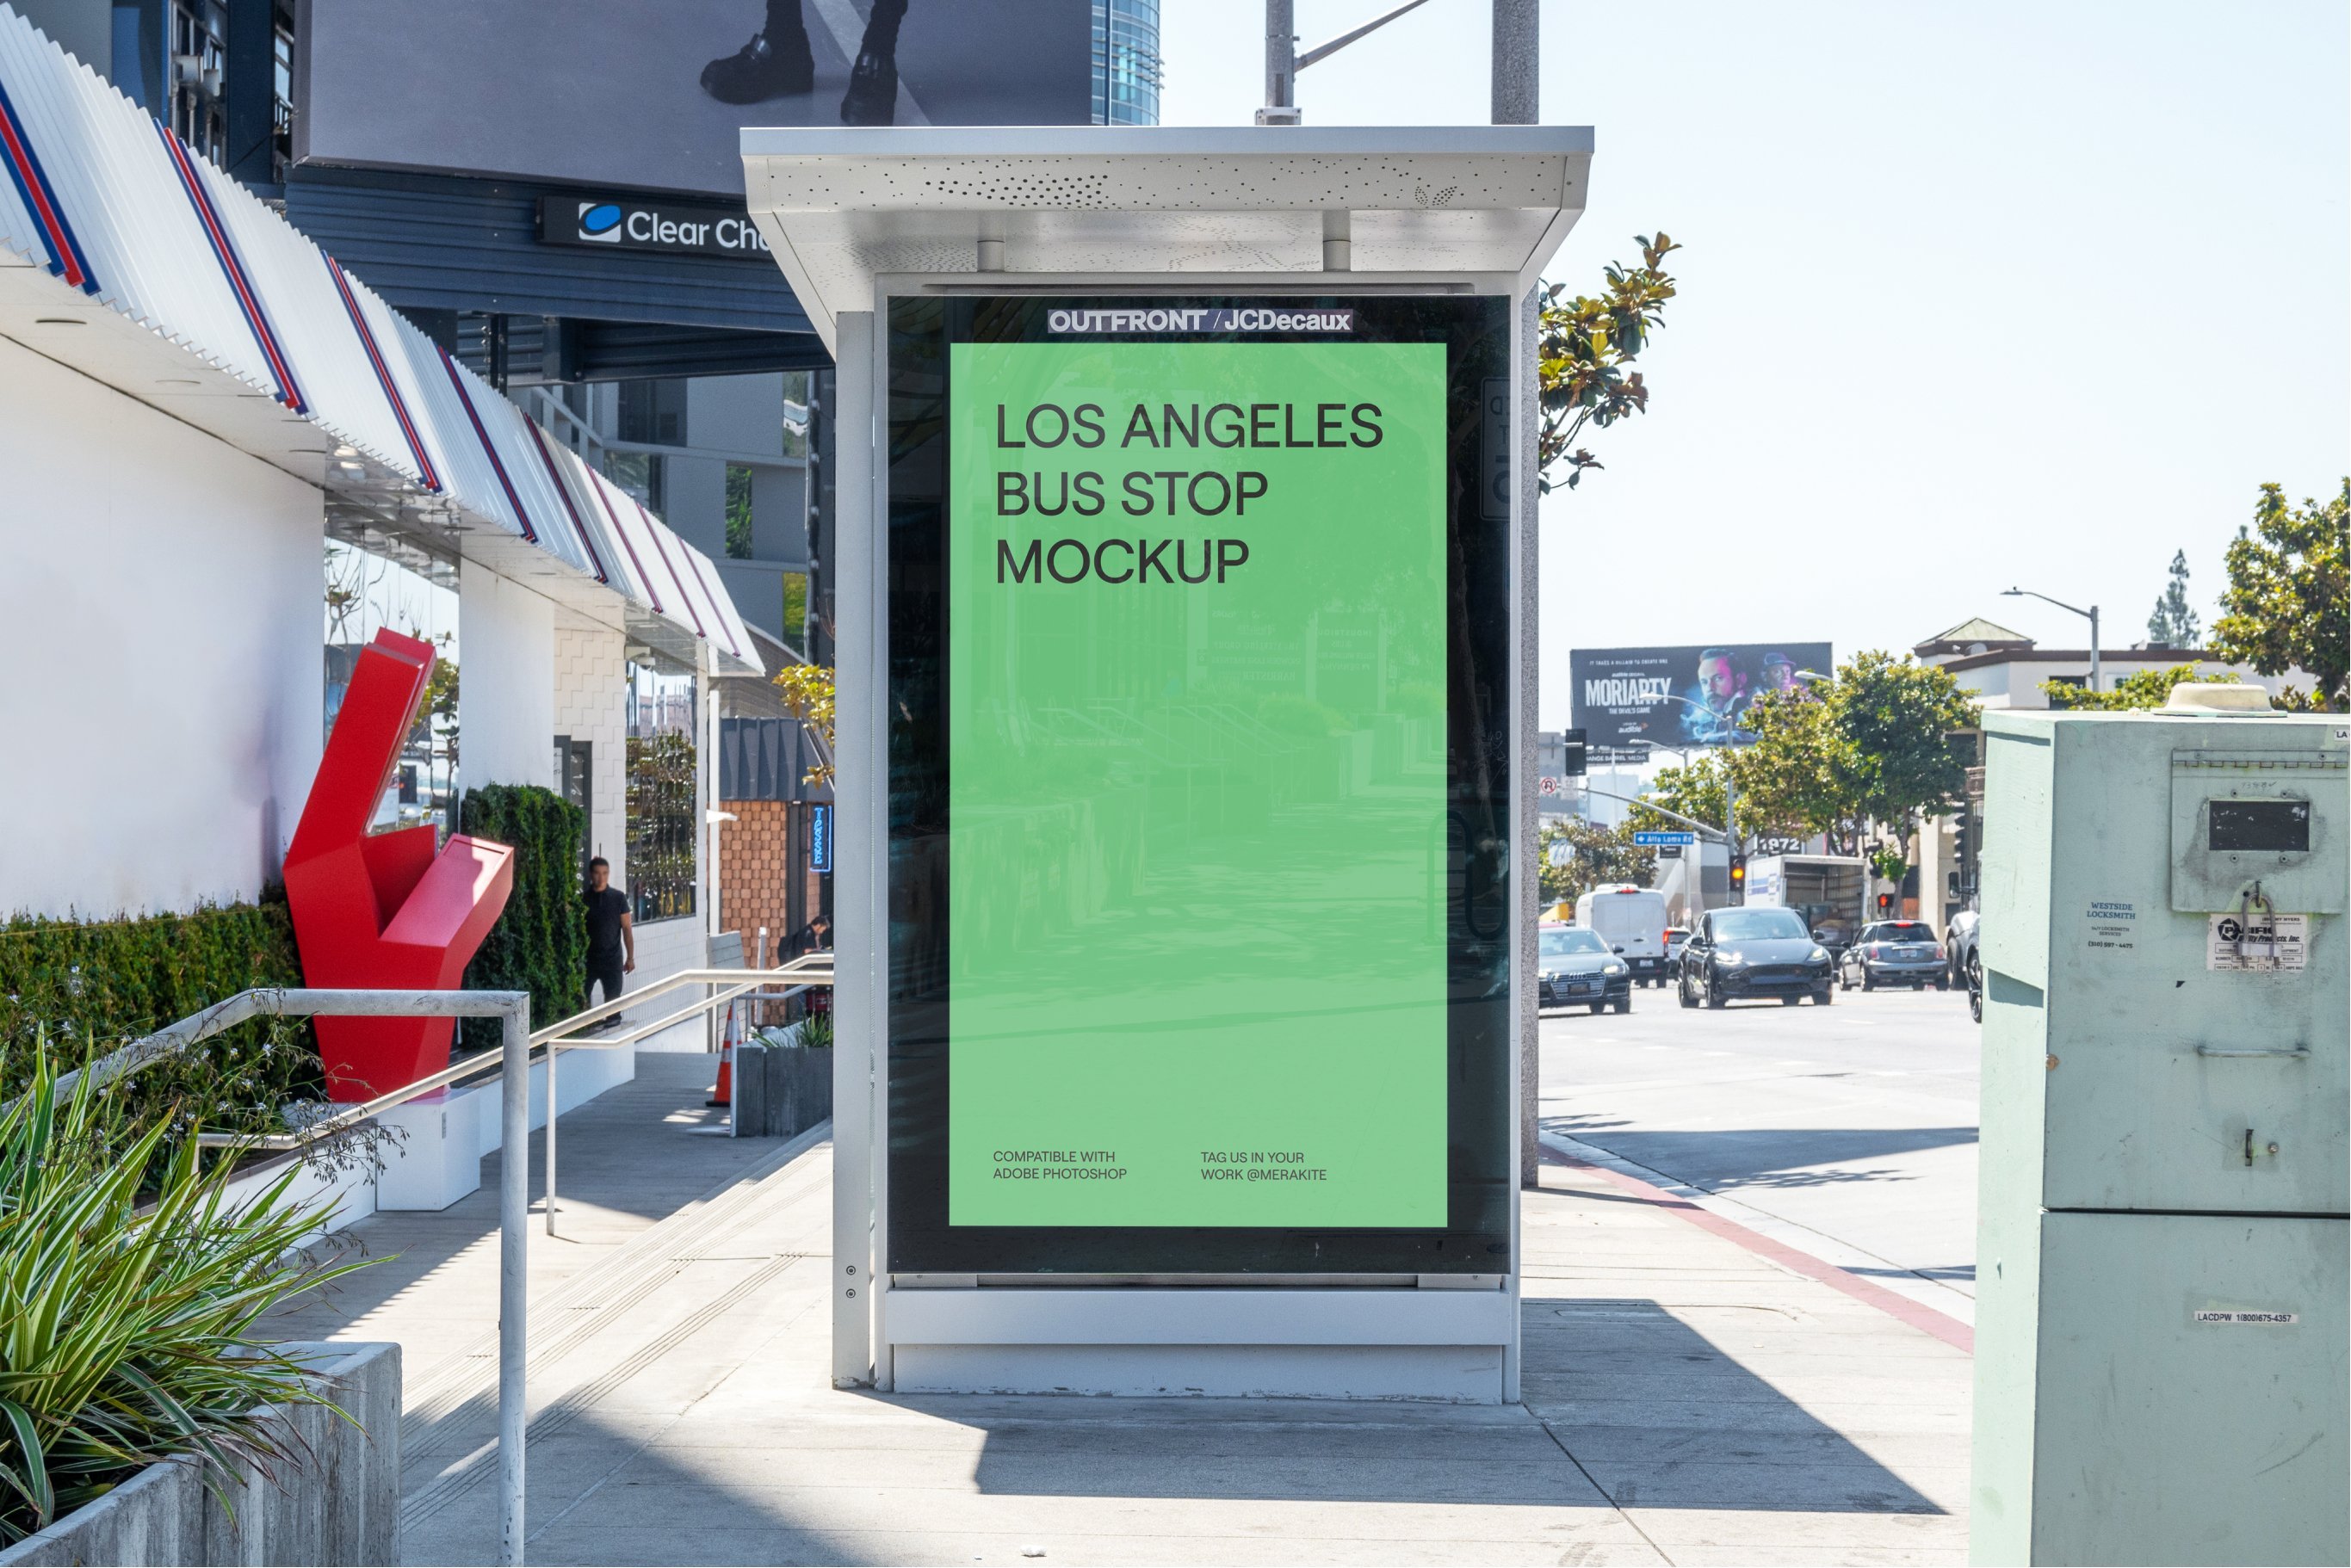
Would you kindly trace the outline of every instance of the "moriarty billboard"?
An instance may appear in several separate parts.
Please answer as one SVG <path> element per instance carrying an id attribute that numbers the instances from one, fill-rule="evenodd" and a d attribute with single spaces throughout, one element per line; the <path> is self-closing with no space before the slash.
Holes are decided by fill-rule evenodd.
<path id="1" fill-rule="evenodd" d="M 1752 738 L 1740 724 L 1753 701 L 1771 691 L 1804 689 L 1810 677 L 1832 670 L 1832 649 L 1828 643 L 1739 643 L 1575 650 L 1571 655 L 1572 724 L 1585 731 L 1593 753 L 1614 753 L 1628 761 L 1644 757 L 1651 747 L 1679 749 L 1740 743 Z"/>

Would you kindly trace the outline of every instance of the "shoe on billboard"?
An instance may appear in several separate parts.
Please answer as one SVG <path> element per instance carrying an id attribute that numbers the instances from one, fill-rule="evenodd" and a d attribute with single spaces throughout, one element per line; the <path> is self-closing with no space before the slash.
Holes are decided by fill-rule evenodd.
<path id="1" fill-rule="evenodd" d="M 862 50 L 853 66 L 849 87 L 841 103 L 841 117 L 843 124 L 882 126 L 893 125 L 898 80 L 893 56 Z"/>
<path id="2" fill-rule="evenodd" d="M 743 104 L 811 91 L 813 85 L 813 61 L 806 32 L 797 30 L 774 39 L 766 30 L 758 34 L 736 54 L 708 62 L 700 76 L 700 85 L 710 96 L 722 102 Z"/>

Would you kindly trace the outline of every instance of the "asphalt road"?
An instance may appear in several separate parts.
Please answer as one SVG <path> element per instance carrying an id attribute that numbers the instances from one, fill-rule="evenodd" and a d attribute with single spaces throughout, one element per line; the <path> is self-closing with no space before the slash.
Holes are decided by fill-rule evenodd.
<path id="1" fill-rule="evenodd" d="M 1740 1002 L 1719 1012 L 1679 1008 L 1671 990 L 1635 990 L 1629 1015 L 1546 1012 L 1541 1026 L 1542 1121 L 1546 1135 L 1574 1140 L 1689 1189 L 1706 1208 L 1972 1323 L 1978 1129 L 1979 1034 L 1961 991 L 1840 992 L 1832 1007 Z"/>

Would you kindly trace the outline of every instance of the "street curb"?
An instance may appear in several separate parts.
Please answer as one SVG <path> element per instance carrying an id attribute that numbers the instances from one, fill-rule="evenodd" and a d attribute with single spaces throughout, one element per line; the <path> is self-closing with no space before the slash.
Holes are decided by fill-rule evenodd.
<path id="1" fill-rule="evenodd" d="M 1675 1212 L 1679 1218 L 1801 1275 L 1818 1281 L 1971 1355 L 1974 1332 L 1969 1324 L 1916 1301 L 1759 1233 L 1642 1179 L 1561 1151 L 1548 1136 L 1543 1140 L 1545 1156 L 1561 1165 L 1591 1171 L 1646 1202 Z"/>

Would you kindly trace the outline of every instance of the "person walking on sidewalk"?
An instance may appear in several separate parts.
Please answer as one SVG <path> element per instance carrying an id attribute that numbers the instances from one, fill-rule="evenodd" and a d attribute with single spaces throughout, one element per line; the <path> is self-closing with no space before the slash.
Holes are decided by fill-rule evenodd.
<path id="1" fill-rule="evenodd" d="M 586 898 L 587 953 L 586 960 L 587 989 L 582 1002 L 592 1006 L 598 999 L 593 992 L 601 986 L 604 1002 L 618 1000 L 623 989 L 622 976 L 634 969 L 632 921 L 627 895 L 610 886 L 610 863 L 601 856 L 590 860 Z M 617 1016 L 595 1025 L 601 1030 L 617 1022 Z"/>
<path id="2" fill-rule="evenodd" d="M 731 104 L 746 104 L 812 91 L 814 76 L 812 54 L 802 15 L 802 0 L 767 0 L 765 26 L 737 53 L 710 61 L 701 74 L 700 85 L 714 99 Z M 874 0 L 840 111 L 842 123 L 856 126 L 893 125 L 899 78 L 893 56 L 908 0 Z"/>

